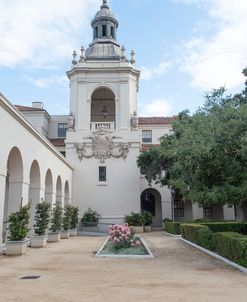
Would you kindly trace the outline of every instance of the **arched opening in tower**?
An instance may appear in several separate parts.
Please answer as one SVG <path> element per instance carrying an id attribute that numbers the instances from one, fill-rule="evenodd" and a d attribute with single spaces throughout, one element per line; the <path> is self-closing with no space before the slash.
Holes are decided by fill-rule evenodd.
<path id="1" fill-rule="evenodd" d="M 115 129 L 116 117 L 115 100 L 115 96 L 111 90 L 107 88 L 100 88 L 95 91 L 94 92 L 92 96 L 91 109 L 91 126 L 92 130 L 98 130 L 98 128 L 103 126 L 109 130 L 113 130 Z"/>

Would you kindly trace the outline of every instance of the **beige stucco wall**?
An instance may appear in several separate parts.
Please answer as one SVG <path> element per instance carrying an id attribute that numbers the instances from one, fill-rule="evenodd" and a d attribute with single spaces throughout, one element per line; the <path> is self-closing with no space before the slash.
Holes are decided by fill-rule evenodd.
<path id="1" fill-rule="evenodd" d="M 50 169 L 52 173 L 53 181 L 53 202 L 55 202 L 56 186 L 56 179 L 61 175 L 63 192 L 64 192 L 64 185 L 67 180 L 71 189 L 72 185 L 72 167 L 48 141 L 25 119 L 23 115 L 0 94 L 0 119 L 2 127 L 0 127 L 0 144 L 2 147 L 0 153 L 0 234 L 2 234 L 3 213 L 5 194 L 5 178 L 7 171 L 7 163 L 10 152 L 14 146 L 20 151 L 23 165 L 23 182 L 14 184 L 18 189 L 9 191 L 11 203 L 8 209 L 8 214 L 19 209 L 20 203 L 18 192 L 19 190 L 23 199 L 23 204 L 27 204 L 29 197 L 30 169 L 34 159 L 38 162 L 41 180 L 40 190 L 39 194 L 40 198 L 44 198 L 45 190 L 45 179 L 47 170 Z M 72 190 L 70 190 L 70 198 L 72 198 Z M 37 199 L 35 203 L 39 202 Z"/>

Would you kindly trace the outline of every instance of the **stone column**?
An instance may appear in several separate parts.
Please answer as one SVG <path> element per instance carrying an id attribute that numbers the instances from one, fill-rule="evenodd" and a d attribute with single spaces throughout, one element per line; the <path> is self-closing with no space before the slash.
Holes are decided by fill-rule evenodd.
<path id="1" fill-rule="evenodd" d="M 3 240 L 2 236 L 3 232 L 4 214 L 5 196 L 6 178 L 6 176 L 2 174 L 0 174 L 0 251 L 1 249 L 1 245 Z"/>
<path id="2" fill-rule="evenodd" d="M 198 219 L 202 219 L 204 215 L 203 214 L 203 208 L 198 206 L 198 204 L 194 204 L 193 202 L 192 206 L 193 220 Z"/>
<path id="3" fill-rule="evenodd" d="M 226 205 L 224 205 L 223 208 L 223 219 L 226 220 L 235 220 L 235 218 L 234 207 L 229 207 Z"/>

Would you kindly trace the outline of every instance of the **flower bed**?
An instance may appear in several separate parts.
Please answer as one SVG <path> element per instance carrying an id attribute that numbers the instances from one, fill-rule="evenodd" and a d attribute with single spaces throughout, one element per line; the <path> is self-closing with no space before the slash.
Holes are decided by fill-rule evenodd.
<path id="1" fill-rule="evenodd" d="M 96 255 L 96 257 L 135 257 L 153 257 L 152 253 L 149 250 L 141 237 L 135 235 L 133 229 L 131 229 L 127 223 L 123 225 L 113 225 L 109 227 L 109 236 L 100 249 Z"/>

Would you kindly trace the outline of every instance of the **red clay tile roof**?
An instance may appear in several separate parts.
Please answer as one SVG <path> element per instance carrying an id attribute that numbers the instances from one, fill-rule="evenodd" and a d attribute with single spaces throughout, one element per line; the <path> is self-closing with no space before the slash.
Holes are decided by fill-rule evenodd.
<path id="1" fill-rule="evenodd" d="M 171 124 L 177 117 L 178 116 L 173 116 L 171 117 L 138 117 L 139 125 L 158 125 Z"/>
<path id="2" fill-rule="evenodd" d="M 57 138 L 53 139 L 49 139 L 50 142 L 56 147 L 65 147 L 65 138 Z"/>
<path id="3" fill-rule="evenodd" d="M 19 105 L 15 105 L 16 108 L 20 111 L 45 111 L 45 109 L 31 107 Z"/>
<path id="4" fill-rule="evenodd" d="M 156 148 L 160 146 L 159 144 L 142 144 L 141 147 L 141 151 L 143 152 L 148 151 L 152 148 Z"/>

